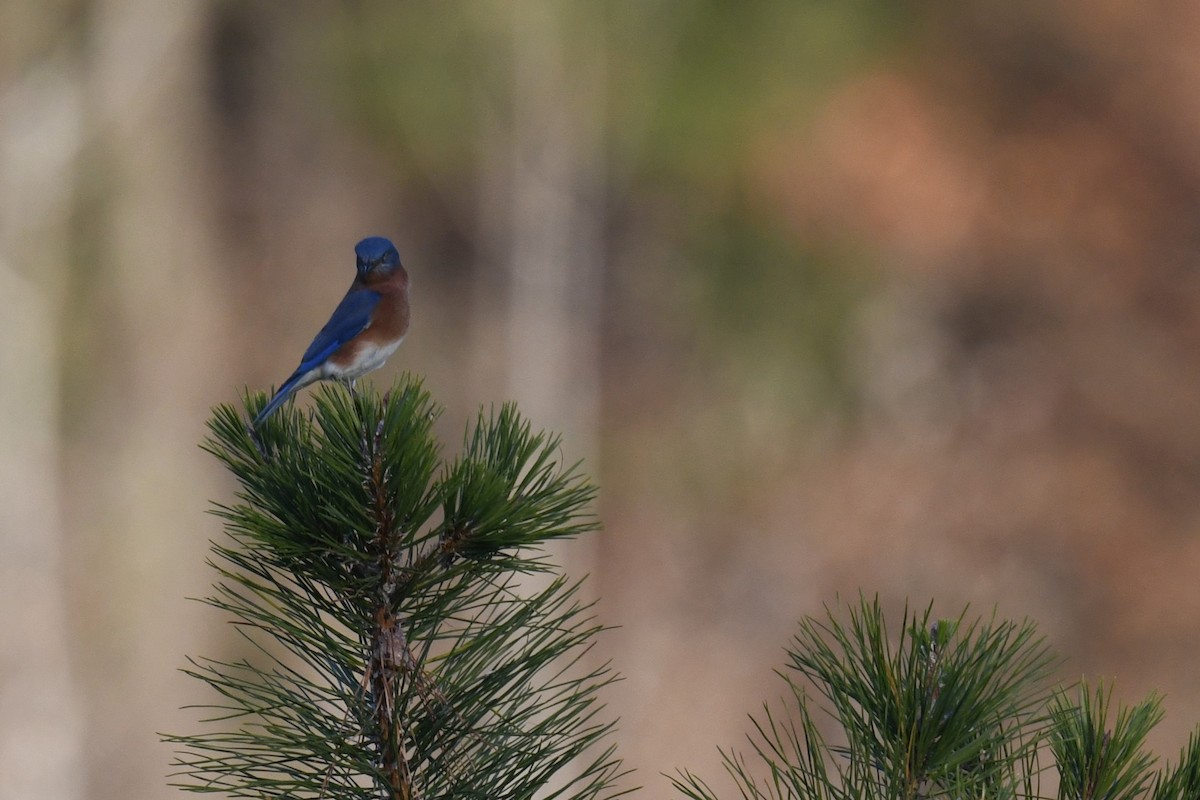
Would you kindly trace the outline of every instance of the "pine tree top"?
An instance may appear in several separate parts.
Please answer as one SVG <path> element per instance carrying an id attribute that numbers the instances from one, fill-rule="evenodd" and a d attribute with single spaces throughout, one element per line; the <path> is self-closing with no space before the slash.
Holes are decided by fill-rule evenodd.
<path id="1" fill-rule="evenodd" d="M 621 765 L 607 739 L 614 723 L 605 719 L 598 692 L 616 676 L 587 654 L 601 627 L 577 596 L 578 584 L 557 576 L 531 590 L 522 574 L 557 571 L 543 548 L 551 540 L 583 534 L 598 527 L 589 507 L 596 490 L 575 468 L 562 464 L 557 438 L 534 431 L 511 404 L 483 414 L 468 428 L 461 453 L 446 460 L 431 428 L 441 412 L 417 379 L 406 376 L 384 396 L 323 386 L 310 414 L 287 406 L 252 434 L 245 425 L 266 399 L 247 396 L 244 411 L 225 405 L 215 410 L 205 446 L 239 481 L 235 503 L 217 505 L 229 539 L 213 544 L 211 564 L 219 576 L 207 603 L 228 615 L 245 641 L 245 656 L 227 660 L 195 658 L 188 672 L 216 690 L 206 733 L 166 737 L 177 746 L 178 784 L 193 791 L 224 791 L 232 796 L 352 798 L 526 798 L 556 780 L 556 798 L 614 798 Z"/>

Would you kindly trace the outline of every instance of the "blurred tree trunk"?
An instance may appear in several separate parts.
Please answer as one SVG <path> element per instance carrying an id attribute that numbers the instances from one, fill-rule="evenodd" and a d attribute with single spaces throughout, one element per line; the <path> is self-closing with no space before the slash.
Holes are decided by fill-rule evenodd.
<path id="1" fill-rule="evenodd" d="M 79 266 L 79 281 L 88 288 L 74 297 L 70 339 L 83 344 L 92 362 L 83 371 L 66 468 L 72 491 L 66 503 L 76 542 L 72 587 L 80 611 L 76 626 L 86 661 L 79 666 L 86 690 L 88 778 L 92 798 L 168 797 L 178 793 L 165 785 L 171 749 L 157 741 L 156 731 L 178 729 L 191 715 L 178 712 L 181 654 L 194 649 L 203 609 L 184 598 L 202 594 L 207 583 L 202 560 L 206 545 L 205 498 L 218 495 L 213 467 L 197 446 L 210 403 L 226 396 L 228 379 L 217 377 L 228 358 L 225 287 L 217 283 L 206 130 L 206 38 L 210 4 L 197 1 L 164 3 L 153 0 L 96 0 L 88 14 L 89 172 L 96 207 L 86 223 L 90 258 Z"/>
<path id="2" fill-rule="evenodd" d="M 570 35 L 571 7 L 541 1 L 494 5 L 493 22 L 511 42 L 512 85 L 507 114 L 490 116 L 491 128 L 486 140 L 481 217 L 486 252 L 495 255 L 505 268 L 500 326 L 481 329 L 478 362 L 493 362 L 499 352 L 504 354 L 500 378 L 507 386 L 506 395 L 518 401 L 524 413 L 538 425 L 563 433 L 567 460 L 586 459 L 589 471 L 595 474 L 599 418 L 602 273 L 605 260 L 602 138 L 604 119 L 604 48 L 595 39 Z M 591 571 L 594 558 L 582 555 L 577 542 L 558 555 L 571 575 Z M 479 278 L 487 293 L 497 286 L 491 275 Z"/>
<path id="3" fill-rule="evenodd" d="M 39 62 L 26 67 L 21 78 L 8 84 L 0 99 L 0 303 L 0 609 L 0 709 L 0 798 L 18 800 L 37 796 L 65 800 L 82 797 L 83 714 L 71 668 L 70 611 L 65 601 L 64 568 L 68 539 L 60 512 L 63 489 L 58 470 L 61 441 L 59 411 L 62 406 L 60 335 L 69 251 L 72 174 L 80 147 L 81 65 L 61 46 Z"/>
<path id="4" fill-rule="evenodd" d="M 510 222 L 512 234 L 509 250 L 509 379 L 513 392 L 521 398 L 529 415 L 557 424 L 572 447 L 591 457 L 595 450 L 599 385 L 599 304 L 604 255 L 601 160 L 601 50 L 574 36 L 569 60 L 564 6 L 542 3 L 518 3 L 511 5 L 514 52 Z"/>

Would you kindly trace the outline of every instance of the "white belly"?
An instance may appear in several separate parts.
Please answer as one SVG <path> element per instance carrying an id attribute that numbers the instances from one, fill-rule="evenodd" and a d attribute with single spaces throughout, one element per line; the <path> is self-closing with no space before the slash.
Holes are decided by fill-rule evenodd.
<path id="1" fill-rule="evenodd" d="M 344 367 L 340 367 L 327 361 L 323 366 L 323 377 L 344 380 L 354 380 L 361 376 L 382 366 L 395 350 L 399 347 L 401 339 L 386 345 L 365 344 L 360 346 L 354 361 Z"/>

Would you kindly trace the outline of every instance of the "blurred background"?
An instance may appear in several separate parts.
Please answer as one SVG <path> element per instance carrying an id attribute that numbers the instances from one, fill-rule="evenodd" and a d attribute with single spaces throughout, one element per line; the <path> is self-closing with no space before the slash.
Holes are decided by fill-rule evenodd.
<path id="1" fill-rule="evenodd" d="M 772 673 L 799 617 L 864 590 L 898 613 L 904 604 L 1032 619 L 1067 660 L 1062 675 L 1115 678 L 1122 702 L 1165 691 L 1167 715 L 1151 744 L 1173 758 L 1200 715 L 1200 175 L 1200 6 L 1193 2 L 875 0 L 407 3 L 367 0 L 341 4 L 139 0 L 8 0 L 0 15 L 0 798 L 164 798 L 171 754 L 156 732 L 193 730 L 202 688 L 176 672 L 187 654 L 221 655 L 233 642 L 219 615 L 185 598 L 207 594 L 206 546 L 221 530 L 206 510 L 235 487 L 199 447 L 210 407 L 283 380 L 350 282 L 354 242 L 375 233 L 395 239 L 414 281 L 414 328 L 375 384 L 418 372 L 446 411 L 438 426 L 450 453 L 478 408 L 514 398 L 536 426 L 557 430 L 599 485 L 604 532 L 563 548 L 570 571 L 590 574 L 601 620 L 617 627 L 602 644 L 626 679 L 608 692 L 622 753 L 651 797 L 667 795 L 666 773 L 683 766 L 714 777 L 717 745 L 737 745 L 758 703 L 783 692 Z"/>

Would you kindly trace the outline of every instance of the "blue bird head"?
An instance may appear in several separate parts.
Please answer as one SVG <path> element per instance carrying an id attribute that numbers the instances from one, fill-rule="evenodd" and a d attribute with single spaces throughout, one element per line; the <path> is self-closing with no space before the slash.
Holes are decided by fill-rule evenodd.
<path id="1" fill-rule="evenodd" d="M 373 271 L 389 273 L 400 266 L 400 258 L 397 250 L 389 239 L 376 236 L 363 239 L 355 246 L 356 260 L 356 267 L 359 273 L 363 275 Z"/>

